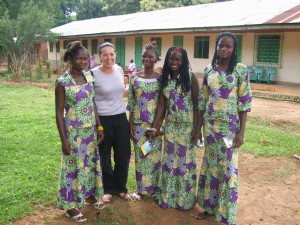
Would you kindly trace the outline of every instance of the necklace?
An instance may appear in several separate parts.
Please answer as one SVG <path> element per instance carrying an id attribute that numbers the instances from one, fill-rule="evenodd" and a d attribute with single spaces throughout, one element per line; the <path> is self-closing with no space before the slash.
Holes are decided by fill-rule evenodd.
<path id="1" fill-rule="evenodd" d="M 153 71 L 153 73 L 148 77 L 144 74 L 140 74 L 139 76 L 146 79 L 152 79 L 154 77 L 155 73 L 155 71 Z"/>

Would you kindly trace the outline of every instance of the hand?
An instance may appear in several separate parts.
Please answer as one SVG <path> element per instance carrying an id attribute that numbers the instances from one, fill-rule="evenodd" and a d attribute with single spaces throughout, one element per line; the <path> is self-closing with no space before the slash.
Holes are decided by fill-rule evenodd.
<path id="1" fill-rule="evenodd" d="M 232 148 L 239 148 L 244 142 L 244 133 L 242 132 L 238 132 L 236 135 L 235 139 L 234 139 Z"/>
<path id="2" fill-rule="evenodd" d="M 156 130 L 151 130 L 149 131 L 148 132 L 148 138 L 152 140 L 155 139 L 158 135 Z"/>
<path id="3" fill-rule="evenodd" d="M 102 143 L 104 139 L 104 134 L 103 130 L 97 130 L 97 140 L 98 138 L 97 145 L 98 145 Z"/>
<path id="4" fill-rule="evenodd" d="M 135 128 L 133 124 L 130 124 L 130 137 L 132 141 L 135 139 Z"/>
<path id="5" fill-rule="evenodd" d="M 62 142 L 62 150 L 63 154 L 68 155 L 70 155 L 72 150 L 71 147 L 70 142 L 69 144 L 68 140 L 66 140 Z"/>

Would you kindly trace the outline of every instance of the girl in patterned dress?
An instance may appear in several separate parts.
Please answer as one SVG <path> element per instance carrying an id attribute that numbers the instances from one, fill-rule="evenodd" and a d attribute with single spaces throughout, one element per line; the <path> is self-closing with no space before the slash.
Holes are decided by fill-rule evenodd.
<path id="1" fill-rule="evenodd" d="M 89 62 L 88 53 L 85 47 L 78 41 L 73 41 L 67 46 L 67 50 L 64 55 L 64 62 L 70 61 L 70 70 L 66 71 L 64 75 L 58 78 L 55 90 L 56 120 L 58 129 L 62 144 L 62 155 L 58 197 L 58 208 L 66 210 L 66 216 L 77 222 L 83 222 L 87 220 L 78 209 L 83 208 L 84 204 L 89 204 L 98 209 L 103 208 L 103 203 L 97 200 L 102 197 L 103 193 L 102 182 L 102 176 L 99 153 L 96 146 L 103 141 L 104 137 L 103 130 L 99 119 L 97 116 L 94 100 L 94 92 L 93 85 L 94 79 L 90 73 L 83 70 Z"/>
<path id="2" fill-rule="evenodd" d="M 195 145 L 197 141 L 198 133 L 198 119 L 199 115 L 198 104 L 198 100 L 199 84 L 196 75 L 190 71 L 190 65 L 188 60 L 187 53 L 182 47 L 171 47 L 167 52 L 162 72 L 162 77 L 159 101 L 158 107 L 153 125 L 154 131 L 151 131 L 150 137 L 153 138 L 157 136 L 161 125 L 160 121 L 165 118 L 164 135 L 164 148 L 162 160 L 162 172 L 159 180 L 157 196 L 159 206 L 163 208 L 176 208 L 180 210 L 186 210 L 190 209 L 194 206 L 196 199 L 196 179 L 197 175 L 196 166 L 196 149 Z"/>
<path id="3" fill-rule="evenodd" d="M 250 84 L 246 66 L 237 62 L 237 43 L 236 38 L 232 33 L 224 32 L 219 35 L 216 39 L 215 53 L 211 64 L 207 66 L 204 72 L 204 77 L 202 85 L 200 89 L 199 107 L 200 111 L 200 128 L 203 128 L 205 146 L 205 150 L 199 179 L 198 202 L 205 211 L 198 214 L 196 219 L 204 219 L 211 216 L 215 216 L 217 221 L 227 224 L 236 224 L 238 189 L 238 148 L 243 144 L 247 114 L 251 109 L 252 93 L 251 95 Z M 233 143 L 229 145 L 224 144 L 227 139 L 231 139 Z"/>
<path id="4" fill-rule="evenodd" d="M 155 196 L 157 187 L 161 158 L 162 139 L 161 136 L 157 138 L 149 153 L 143 154 L 141 147 L 148 139 L 146 136 L 147 132 L 147 128 L 150 128 L 153 122 L 158 101 L 159 91 L 159 86 L 160 74 L 155 71 L 154 68 L 155 64 L 159 59 L 158 53 L 155 42 L 145 45 L 142 54 L 142 61 L 144 68 L 144 70 L 138 73 L 133 73 L 130 79 L 128 97 L 128 102 L 127 109 L 130 113 L 129 118 L 131 137 L 134 145 L 135 155 L 136 179 L 138 197 L 143 196 Z"/>

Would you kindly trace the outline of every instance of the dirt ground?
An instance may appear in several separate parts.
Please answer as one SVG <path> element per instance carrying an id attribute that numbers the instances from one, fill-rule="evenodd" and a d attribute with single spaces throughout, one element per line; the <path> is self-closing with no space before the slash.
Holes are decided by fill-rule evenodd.
<path id="1" fill-rule="evenodd" d="M 243 152 L 242 148 L 239 157 L 239 171 L 240 187 L 238 205 L 238 215 L 237 224 L 244 225 L 253 225 L 257 224 L 266 225 L 300 225 L 300 161 L 295 158 L 289 157 L 276 157 L 272 158 L 256 157 L 250 154 Z M 202 209 L 196 205 L 194 209 L 185 212 L 174 209 L 161 209 L 156 203 L 149 199 L 133 202 L 127 202 L 115 196 L 112 203 L 106 205 L 106 208 L 97 215 L 98 211 L 90 207 L 86 207 L 82 211 L 89 221 L 83 224 L 124 225 L 195 225 L 210 225 L 219 224 L 212 218 L 202 221 L 198 221 L 193 217 Z M 253 103 L 253 108 L 251 115 L 263 117 L 272 122 L 293 122 L 300 123 L 300 104 L 288 102 L 283 102 L 254 98 Z M 64 216 L 64 211 L 58 210 L 51 206 L 48 207 L 37 205 L 34 215 L 24 217 L 14 222 L 14 225 L 48 224 L 63 225 L 75 224 Z M 203 148 L 199 153 L 197 158 L 200 166 L 203 152 Z"/>

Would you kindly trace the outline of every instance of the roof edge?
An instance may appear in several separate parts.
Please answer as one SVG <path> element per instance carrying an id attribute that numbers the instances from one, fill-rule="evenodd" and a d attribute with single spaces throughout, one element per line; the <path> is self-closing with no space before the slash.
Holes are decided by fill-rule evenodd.
<path id="1" fill-rule="evenodd" d="M 206 33 L 209 32 L 232 31 L 246 32 L 250 31 L 254 32 L 258 31 L 267 32 L 273 32 L 277 30 L 277 32 L 288 31 L 293 31 L 300 30 L 300 23 L 288 23 L 284 24 L 260 24 L 252 25 L 230 26 L 208 27 L 181 28 L 175 29 L 164 29 L 144 30 L 140 30 L 126 31 L 106 33 L 99 33 L 79 35 L 58 36 L 61 38 L 87 37 L 106 36 L 118 36 L 131 35 L 154 34 L 178 33 L 183 33 L 183 32 L 187 33 L 202 32 Z"/>

